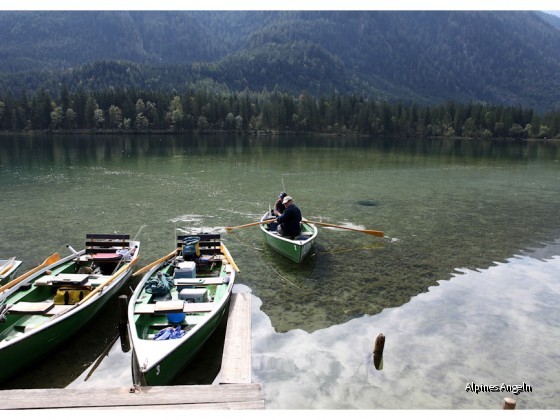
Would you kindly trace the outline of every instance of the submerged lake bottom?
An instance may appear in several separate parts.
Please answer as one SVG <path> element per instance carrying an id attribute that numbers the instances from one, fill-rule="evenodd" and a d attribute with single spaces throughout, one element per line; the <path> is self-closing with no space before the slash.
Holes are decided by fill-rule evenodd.
<path id="1" fill-rule="evenodd" d="M 252 293 L 253 382 L 263 383 L 267 409 L 362 410 L 434 409 L 439 410 L 500 410 L 504 396 L 516 398 L 518 410 L 559 410 L 557 386 L 560 377 L 559 342 L 560 261 L 560 152 L 556 145 L 497 141 L 370 139 L 304 137 L 262 138 L 204 136 L 12 137 L 0 137 L 0 179 L 4 226 L 0 248 L 0 259 L 15 256 L 24 261 L 22 273 L 55 252 L 67 253 L 66 243 L 79 250 L 87 233 L 128 233 L 142 242 L 141 267 L 172 251 L 176 234 L 204 232 L 220 233 L 240 270 L 234 290 Z M 117 335 L 118 305 L 116 299 L 90 324 L 50 356 L 3 384 L 0 389 L 131 387 L 131 353 L 123 351 Z M 356 229 L 384 230 L 384 237 L 320 227 L 314 250 L 301 264 L 289 262 L 267 246 L 257 228 L 224 229 L 258 221 L 281 191 L 288 191 L 306 218 Z M 219 371 L 225 328 L 224 324 L 174 384 L 211 384 Z M 385 346 L 380 370 L 373 365 L 373 348 L 377 335 L 385 334 Z M 133 278 L 120 292 L 129 296 L 139 279 Z"/>

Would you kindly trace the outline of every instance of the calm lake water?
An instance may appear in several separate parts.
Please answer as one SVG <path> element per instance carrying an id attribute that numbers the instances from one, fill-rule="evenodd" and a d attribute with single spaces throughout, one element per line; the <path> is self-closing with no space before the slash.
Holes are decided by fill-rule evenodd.
<path id="1" fill-rule="evenodd" d="M 87 233 L 128 233 L 142 241 L 141 267 L 171 251 L 176 233 L 220 232 L 241 271 L 235 289 L 253 294 L 253 381 L 263 383 L 267 409 L 500 409 L 504 396 L 515 397 L 518 409 L 560 409 L 560 354 L 560 143 L 454 140 L 407 140 L 331 137 L 140 136 L 0 136 L 1 259 L 16 256 L 24 261 L 20 273 L 43 261 L 52 252 L 67 254 L 66 244 L 82 249 Z M 31 388 L 90 388 L 132 385 L 129 352 L 123 352 L 117 336 L 117 301 L 61 350 L 14 379 L 0 385 L 2 389 Z M 308 219 L 355 228 L 385 231 L 384 239 L 352 231 L 321 228 L 313 253 L 299 266 L 272 251 L 264 242 L 257 226 L 226 232 L 225 227 L 255 222 L 272 204 L 280 191 L 288 191 Z M 220 368 L 223 327 L 176 384 L 211 383 Z M 468 385 L 519 385 L 526 383 L 533 391 L 468 392 Z M 382 369 L 375 369 L 372 358 L 375 339 L 382 332 L 386 338 Z M 121 291 L 128 294 L 138 280 L 133 278 Z"/>

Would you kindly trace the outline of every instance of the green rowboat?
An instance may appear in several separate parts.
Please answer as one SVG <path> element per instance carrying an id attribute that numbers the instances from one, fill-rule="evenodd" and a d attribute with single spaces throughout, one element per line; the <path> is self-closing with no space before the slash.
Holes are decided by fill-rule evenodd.
<path id="1" fill-rule="evenodd" d="M 78 252 L 68 246 L 72 254 L 63 258 L 57 253 L 46 259 L 44 263 L 6 284 L 0 288 L 0 381 L 4 381 L 49 353 L 78 331 L 83 328 L 118 291 L 124 283 L 131 275 L 133 266 L 139 258 L 139 242 L 129 239 L 129 235 L 107 234 L 87 234 L 86 239 L 86 248 Z"/>
<path id="2" fill-rule="evenodd" d="M 308 254 L 312 248 L 313 244 L 318 232 L 316 226 L 310 223 L 302 222 L 301 225 L 301 235 L 293 239 L 281 236 L 274 230 L 270 230 L 269 225 L 265 223 L 260 223 L 260 228 L 264 238 L 271 247 L 278 252 L 296 263 L 301 263 Z M 260 222 L 263 222 L 270 218 L 275 217 L 268 212 L 261 217 Z"/>
<path id="3" fill-rule="evenodd" d="M 135 385 L 151 386 L 169 384 L 189 363 L 216 329 L 227 312 L 236 274 L 239 270 L 226 247 L 221 241 L 219 233 L 177 236 L 177 249 L 134 274 L 146 273 L 136 288 L 129 302 L 128 313 L 129 331 L 133 349 L 132 366 L 133 381 Z"/>

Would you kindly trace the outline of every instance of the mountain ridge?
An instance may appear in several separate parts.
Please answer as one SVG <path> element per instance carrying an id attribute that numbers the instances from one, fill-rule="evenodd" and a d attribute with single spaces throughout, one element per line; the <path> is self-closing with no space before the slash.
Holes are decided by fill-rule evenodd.
<path id="1" fill-rule="evenodd" d="M 232 91 L 278 89 L 297 95 L 302 92 L 318 95 L 335 92 L 360 95 L 376 100 L 404 100 L 427 104 L 449 101 L 492 103 L 515 106 L 520 104 L 544 111 L 560 109 L 560 81 L 556 76 L 560 71 L 560 19 L 552 15 L 528 11 L 485 12 L 481 11 L 390 11 L 147 11 L 31 12 L 0 12 L 0 97 L 39 89 L 56 90 L 62 82 L 70 88 L 104 89 L 127 88 L 182 90 L 186 84 L 209 81 Z"/>

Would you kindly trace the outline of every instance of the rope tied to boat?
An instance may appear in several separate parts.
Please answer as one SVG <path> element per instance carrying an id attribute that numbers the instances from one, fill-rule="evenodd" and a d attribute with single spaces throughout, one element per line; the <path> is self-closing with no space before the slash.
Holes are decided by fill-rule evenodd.
<path id="1" fill-rule="evenodd" d="M 145 291 L 150 294 L 157 296 L 167 296 L 169 293 L 173 284 L 172 277 L 166 274 L 159 271 L 154 278 L 149 279 L 146 283 Z"/>

